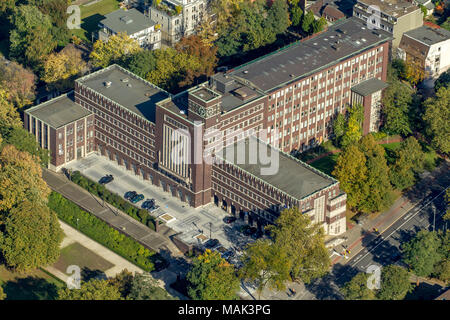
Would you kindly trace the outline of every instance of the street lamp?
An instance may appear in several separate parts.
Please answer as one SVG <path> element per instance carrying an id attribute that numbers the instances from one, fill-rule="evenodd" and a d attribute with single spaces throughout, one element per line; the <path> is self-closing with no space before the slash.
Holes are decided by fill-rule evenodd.
<path id="1" fill-rule="evenodd" d="M 77 218 L 77 229 L 79 229 L 79 218 Z"/>

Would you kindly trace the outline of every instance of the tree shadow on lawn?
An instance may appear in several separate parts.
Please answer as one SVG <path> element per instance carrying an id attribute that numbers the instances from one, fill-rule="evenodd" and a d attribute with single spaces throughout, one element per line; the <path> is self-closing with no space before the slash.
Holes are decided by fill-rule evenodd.
<path id="1" fill-rule="evenodd" d="M 422 282 L 418 285 L 420 286 L 415 286 L 414 290 L 406 295 L 405 300 L 432 300 L 439 296 L 442 293 L 443 287 L 438 284 L 431 284 L 423 282 Z"/>
<path id="2" fill-rule="evenodd" d="M 90 40 L 92 36 L 91 35 L 92 32 L 95 32 L 99 30 L 98 23 L 105 18 L 103 15 L 97 14 L 95 14 L 90 16 L 83 19 L 80 27 L 86 31 L 86 37 Z"/>
<path id="3" fill-rule="evenodd" d="M 98 269 L 91 269 L 87 267 L 83 267 L 81 271 L 81 280 L 84 281 L 88 281 L 92 279 L 97 279 L 106 280 L 107 278 L 106 274 L 102 271 Z"/>
<path id="4" fill-rule="evenodd" d="M 58 288 L 55 284 L 51 283 L 44 279 L 30 276 L 26 277 L 8 281 L 3 285 L 4 292 L 7 296 L 7 300 L 54 300 L 57 298 L 57 294 Z"/>

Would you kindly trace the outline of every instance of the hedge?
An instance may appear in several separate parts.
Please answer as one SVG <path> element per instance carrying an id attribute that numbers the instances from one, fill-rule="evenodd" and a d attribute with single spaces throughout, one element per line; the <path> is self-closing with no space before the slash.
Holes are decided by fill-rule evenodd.
<path id="1" fill-rule="evenodd" d="M 71 181 L 77 184 L 91 193 L 95 195 L 117 208 L 130 216 L 136 220 L 142 223 L 150 228 L 150 229 L 155 230 L 155 219 L 149 214 L 147 210 L 138 208 L 131 204 L 126 201 L 120 196 L 107 190 L 104 186 L 85 177 L 78 171 L 74 171 L 71 175 Z"/>
<path id="2" fill-rule="evenodd" d="M 93 215 L 83 210 L 71 201 L 65 198 L 60 194 L 55 192 L 51 192 L 48 203 L 49 208 L 55 211 L 60 219 L 72 226 L 94 240 L 98 242 L 148 272 L 152 271 L 166 264 L 166 261 L 157 253 L 148 249 L 133 239 L 123 234 L 111 227 L 106 223 Z"/>

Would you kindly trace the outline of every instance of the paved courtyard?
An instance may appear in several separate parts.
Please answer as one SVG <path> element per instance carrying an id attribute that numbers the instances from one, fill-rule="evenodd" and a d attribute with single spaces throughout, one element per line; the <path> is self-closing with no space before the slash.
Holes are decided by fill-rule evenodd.
<path id="1" fill-rule="evenodd" d="M 199 242 L 198 236 L 203 235 L 207 238 L 213 238 L 218 239 L 223 246 L 228 249 L 231 248 L 238 252 L 248 243 L 254 241 L 249 237 L 242 234 L 239 229 L 245 222 L 239 220 L 229 225 L 223 223 L 223 218 L 227 216 L 226 212 L 213 204 L 210 204 L 200 208 L 194 208 L 176 198 L 171 196 L 168 192 L 164 192 L 162 188 L 152 185 L 150 181 L 145 180 L 140 176 L 135 175 L 133 171 L 129 170 L 113 161 L 108 160 L 106 157 L 93 153 L 85 158 L 75 161 L 65 167 L 74 171 L 77 170 L 92 180 L 97 181 L 106 174 L 113 174 L 114 180 L 106 185 L 107 189 L 122 196 L 128 191 L 135 191 L 144 195 L 146 199 L 155 199 L 155 203 L 161 207 L 151 214 L 166 222 L 167 226 L 180 233 L 180 237 L 185 243 L 194 244 Z M 136 205 L 141 205 L 143 200 Z"/>

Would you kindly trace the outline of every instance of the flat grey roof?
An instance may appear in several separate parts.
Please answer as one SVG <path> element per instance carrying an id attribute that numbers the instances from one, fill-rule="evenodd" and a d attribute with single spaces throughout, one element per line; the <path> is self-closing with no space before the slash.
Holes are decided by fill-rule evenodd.
<path id="1" fill-rule="evenodd" d="M 116 33 L 125 32 L 130 35 L 148 28 L 153 26 L 156 24 L 152 20 L 134 8 L 126 11 L 122 9 L 119 9 L 111 13 L 105 15 L 105 19 L 101 20 L 100 23 Z"/>
<path id="2" fill-rule="evenodd" d="M 419 10 L 418 6 L 411 2 L 406 0 L 359 0 L 356 2 L 365 4 L 367 6 L 377 6 L 381 12 L 394 17 L 398 18 L 408 14 L 414 11 Z"/>
<path id="3" fill-rule="evenodd" d="M 450 39 L 450 31 L 442 28 L 433 28 L 425 25 L 407 32 L 404 34 L 411 38 L 424 43 L 429 46 Z"/>
<path id="4" fill-rule="evenodd" d="M 388 84 L 376 78 L 372 78 L 370 79 L 362 82 L 358 84 L 351 88 L 351 90 L 363 96 L 367 96 L 388 87 Z"/>
<path id="5" fill-rule="evenodd" d="M 99 93 L 136 114 L 154 123 L 155 121 L 155 115 L 156 103 L 161 101 L 171 96 L 167 92 L 150 83 L 117 65 L 113 65 L 76 80 L 79 83 Z M 109 88 L 106 84 L 110 83 Z"/>
<path id="6" fill-rule="evenodd" d="M 46 123 L 55 129 L 75 121 L 83 118 L 91 114 L 91 112 L 79 105 L 75 103 L 74 98 L 73 92 L 69 93 L 69 94 L 60 96 L 31 108 L 25 111 L 27 113 Z"/>
<path id="7" fill-rule="evenodd" d="M 224 149 L 222 155 L 216 154 L 219 158 L 224 159 L 265 182 L 299 200 L 304 198 L 322 189 L 337 183 L 337 181 L 323 173 L 296 159 L 280 151 L 276 150 L 269 145 L 254 137 L 250 137 L 240 141 Z M 266 149 L 265 154 L 269 158 L 274 151 L 280 155 L 274 158 L 278 160 L 278 170 L 275 174 L 267 175 L 261 174 L 261 168 L 269 168 L 269 164 L 263 164 L 264 160 L 258 156 L 256 161 L 251 162 L 249 158 L 250 154 L 255 155 L 255 149 L 250 153 L 249 149 L 250 144 L 249 141 L 257 146 L 259 154 L 260 147 Z M 234 152 L 234 158 L 227 160 L 227 155 L 230 151 Z M 245 150 L 245 155 L 240 158 L 242 152 L 238 154 L 238 150 Z"/>
<path id="8" fill-rule="evenodd" d="M 236 68 L 230 71 L 230 75 L 249 82 L 263 91 L 267 92 L 284 84 L 303 77 L 335 64 L 337 61 L 345 59 L 360 52 L 378 44 L 393 39 L 390 34 L 381 30 L 371 30 L 366 27 L 365 23 L 353 17 L 331 25 L 328 30 L 310 39 L 292 44 L 277 51 Z"/>

